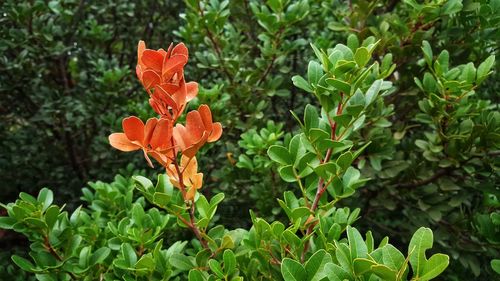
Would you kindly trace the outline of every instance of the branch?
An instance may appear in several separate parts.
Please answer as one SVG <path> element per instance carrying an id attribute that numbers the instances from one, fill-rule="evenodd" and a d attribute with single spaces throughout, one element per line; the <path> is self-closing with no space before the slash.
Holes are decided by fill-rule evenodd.
<path id="1" fill-rule="evenodd" d="M 322 179 L 321 177 L 318 183 L 317 190 L 313 203 L 310 209 L 311 213 L 315 213 L 315 212 L 318 207 L 320 199 L 325 191 L 328 185 L 325 185 L 323 177 Z M 331 139 L 336 141 L 336 133 L 337 123 L 332 121 L 329 117 L 329 119 L 331 130 Z M 340 100 L 338 104 L 336 114 L 337 116 L 341 114 L 343 109 L 342 104 L 344 95 L 341 91 L 340 96 Z M 309 241 L 307 241 L 304 246 L 303 251 L 301 255 L 301 261 L 304 262 L 306 253 L 310 245 Z M 326 153 L 324 160 L 320 163 L 325 163 L 329 161 L 331 157 L 333 149 L 329 148 Z M 308 228 L 305 237 L 309 236 L 312 232 L 315 225 L 312 222 Z"/>
<path id="2" fill-rule="evenodd" d="M 402 183 L 397 186 L 404 188 L 413 188 L 425 185 L 433 182 L 443 176 L 448 174 L 451 170 L 452 169 L 441 169 L 432 176 L 428 178 L 422 180 L 412 181 L 414 182 Z"/>
<path id="3" fill-rule="evenodd" d="M 204 248 L 207 249 L 209 248 L 207 243 L 203 238 L 201 235 L 200 231 L 196 224 L 195 216 L 194 215 L 195 210 L 194 199 L 189 207 L 188 205 L 189 211 L 190 221 L 183 220 L 183 223 L 187 225 L 193 232 Z M 181 191 L 183 198 L 185 198 L 186 192 L 186 187 L 183 181 L 183 171 L 181 171 L 177 162 L 174 158 L 173 161 L 178 178 Z M 173 143 L 173 137 L 172 139 L 172 145 Z"/>
<path id="4" fill-rule="evenodd" d="M 263 82 L 270 72 L 277 58 L 276 52 L 275 54 L 273 54 L 270 64 L 267 67 L 262 76 L 258 81 L 256 85 L 258 86 Z M 280 45 L 281 37 L 282 33 L 283 33 L 285 28 L 282 26 L 279 30 L 275 35 L 274 46 L 275 44 L 276 48 L 277 50 L 279 43 Z"/>
<path id="5" fill-rule="evenodd" d="M 225 65 L 223 58 L 221 49 L 215 38 L 213 34 L 209 29 L 207 25 L 204 25 L 205 30 L 209 39 L 211 42 L 212 46 L 215 51 L 219 61 L 221 68 L 227 77 L 230 81 L 230 82 L 234 81 L 232 76 L 226 68 Z M 202 1 L 198 2 L 198 10 L 200 14 L 201 18 L 204 18 L 204 12 L 201 6 L 201 2 Z"/>

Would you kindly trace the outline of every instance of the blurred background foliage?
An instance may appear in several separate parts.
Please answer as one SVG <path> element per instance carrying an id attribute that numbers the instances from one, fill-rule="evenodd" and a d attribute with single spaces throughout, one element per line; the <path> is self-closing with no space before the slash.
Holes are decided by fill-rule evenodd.
<path id="1" fill-rule="evenodd" d="M 418 226 L 429 226 L 434 230 L 437 250 L 451 256 L 451 264 L 443 280 L 494 280 L 489 261 L 500 256 L 500 184 L 499 177 L 500 115 L 498 111 L 500 76 L 499 50 L 500 40 L 500 0 L 425 0 L 364 0 L 340 1 L 332 0 L 266 1 L 248 0 L 124 1 L 120 0 L 90 1 L 81 0 L 35 1 L 4 0 L 0 7 L 0 164 L 1 202 L 12 202 L 21 190 L 33 194 L 45 186 L 53 188 L 61 201 L 73 208 L 80 200 L 80 190 L 89 181 L 110 181 L 120 170 L 124 176 L 143 172 L 132 167 L 145 168 L 145 161 L 133 154 L 120 154 L 108 145 L 107 135 L 120 128 L 121 119 L 129 114 L 145 117 L 151 113 L 135 75 L 136 45 L 139 39 L 145 40 L 150 48 L 165 48 L 172 42 L 185 41 L 191 53 L 186 72 L 187 79 L 198 81 L 201 86 L 199 96 L 191 105 L 194 109 L 201 103 L 210 103 L 215 119 L 224 123 L 224 133 L 221 141 L 206 150 L 200 160 L 206 183 L 203 193 L 208 197 L 217 189 L 227 195 L 220 207 L 219 220 L 231 227 L 249 226 L 249 208 L 265 218 L 278 219 L 284 216 L 277 207 L 276 198 L 288 188 L 265 153 L 270 145 L 287 143 L 296 125 L 289 112 L 302 113 L 305 104 L 314 102 L 307 93 L 294 86 L 290 77 L 307 72 L 307 62 L 315 55 L 308 43 L 325 50 L 345 41 L 351 33 L 362 39 L 372 36 L 381 40 L 373 56 L 382 64 L 395 64 L 394 74 L 388 78 L 395 84 L 394 92 L 381 104 L 374 106 L 373 118 L 367 117 L 369 124 L 355 134 L 359 143 L 373 141 L 356 164 L 364 176 L 371 178 L 357 198 L 341 203 L 362 210 L 359 228 L 372 229 L 381 236 L 388 235 L 396 239 L 395 244 L 405 245 Z M 24 245 L 15 234 L 1 232 L 2 257 L 13 251 L 12 244 Z M 0 274 L 12 274 L 18 269 L 1 257 Z M 493 74 L 481 82 L 481 62 L 492 65 Z M 496 54 L 497 60 L 487 59 Z"/>

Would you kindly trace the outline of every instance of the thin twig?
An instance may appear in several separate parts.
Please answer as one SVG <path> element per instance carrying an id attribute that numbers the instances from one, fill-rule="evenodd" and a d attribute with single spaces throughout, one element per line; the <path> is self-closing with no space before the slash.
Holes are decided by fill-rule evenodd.
<path id="1" fill-rule="evenodd" d="M 313 203 L 310 209 L 311 213 L 315 213 L 316 209 L 318 208 L 319 202 L 328 185 L 325 185 L 325 181 L 321 177 L 318 183 L 317 190 Z M 331 139 L 336 141 L 336 136 L 337 122 L 332 121 L 329 117 L 329 119 L 331 130 Z M 343 109 L 342 104 L 344 95 L 341 91 L 340 96 L 340 100 L 338 104 L 336 114 L 337 116 L 341 114 Z M 303 251 L 301 255 L 301 261 L 304 262 L 306 253 L 310 245 L 309 241 L 307 241 L 304 246 Z M 333 149 L 329 148 L 326 153 L 324 160 L 320 163 L 325 163 L 329 161 L 332 155 L 332 150 Z M 305 237 L 309 236 L 312 232 L 315 225 L 312 222 L 308 228 Z"/>
<path id="2" fill-rule="evenodd" d="M 231 82 L 233 81 L 233 77 L 229 72 L 226 67 L 224 61 L 224 57 L 223 59 L 221 48 L 216 40 L 214 35 L 213 34 L 209 29 L 207 25 L 204 25 L 205 30 L 214 50 L 215 50 L 217 56 L 222 70 L 230 81 Z M 201 1 L 199 1 L 198 4 L 198 11 L 202 20 L 204 17 L 204 12 L 201 6 Z"/>

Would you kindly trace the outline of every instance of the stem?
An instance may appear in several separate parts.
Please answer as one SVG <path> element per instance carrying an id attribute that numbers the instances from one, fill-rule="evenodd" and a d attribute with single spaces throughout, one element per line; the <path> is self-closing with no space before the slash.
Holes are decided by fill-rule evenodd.
<path id="1" fill-rule="evenodd" d="M 196 226 L 194 213 L 195 211 L 195 207 L 194 202 L 191 202 L 191 205 L 189 209 L 190 221 L 190 225 L 193 232 L 200 242 L 203 247 L 203 248 L 207 249 L 209 248 L 207 242 L 202 237 L 198 227 Z"/>
<path id="2" fill-rule="evenodd" d="M 207 36 L 211 42 L 212 46 L 215 51 L 219 61 L 221 68 L 227 77 L 231 82 L 233 81 L 233 77 L 232 76 L 226 68 L 222 55 L 222 51 L 213 34 L 209 29 L 208 26 L 204 25 L 205 30 L 207 34 Z M 202 1 L 198 2 L 198 10 L 201 17 L 202 18 L 204 18 L 204 12 L 201 6 L 201 2 Z"/>
<path id="3" fill-rule="evenodd" d="M 63 259 L 57 252 L 50 243 L 48 236 L 48 234 L 47 233 L 44 237 L 44 246 L 49 253 L 53 256 L 59 261 L 63 261 Z M 76 276 L 71 272 L 69 271 L 64 271 L 67 273 L 71 276 L 72 279 L 77 280 Z"/>
<path id="4" fill-rule="evenodd" d="M 318 207 L 320 199 L 321 199 L 322 195 L 326 190 L 327 185 L 325 185 L 325 180 L 321 177 L 318 183 L 317 190 L 313 203 L 310 209 L 311 213 L 315 213 Z M 331 139 L 336 141 L 336 135 L 337 123 L 328 118 L 330 123 L 331 131 Z M 343 109 L 342 105 L 344 94 L 340 91 L 340 100 L 338 104 L 336 114 L 337 116 L 341 114 Z M 301 261 L 304 262 L 306 253 L 310 245 L 309 241 L 307 241 L 304 246 L 303 251 L 301 255 Z M 333 149 L 329 148 L 326 153 L 324 160 L 320 163 L 325 163 L 329 161 L 332 155 L 332 150 Z M 315 225 L 311 223 L 306 232 L 306 237 L 311 234 Z"/>
<path id="5" fill-rule="evenodd" d="M 188 205 L 189 211 L 190 220 L 189 222 L 185 220 L 182 216 L 178 215 L 177 217 L 181 219 L 181 221 L 189 227 L 195 235 L 205 249 L 208 249 L 208 245 L 201 235 L 200 231 L 196 224 L 195 215 L 194 217 L 195 208 L 194 201 L 191 201 L 191 203 L 189 207 Z M 183 171 L 181 171 L 179 165 L 177 161 L 173 161 L 175 169 L 176 170 L 182 195 L 184 199 L 185 198 L 186 192 L 186 186 L 184 185 L 183 178 Z"/>
<path id="6" fill-rule="evenodd" d="M 264 81 L 269 74 L 274 65 L 275 62 L 277 58 L 277 54 L 276 53 L 272 55 L 271 61 L 265 70 L 263 74 L 259 80 L 258 79 L 257 86 L 258 86 Z M 276 32 L 275 37 L 274 44 L 276 49 L 278 49 L 281 40 L 281 36 L 284 31 L 284 27 L 281 27 L 277 33 Z"/>
<path id="7" fill-rule="evenodd" d="M 186 196 L 186 189 L 183 180 L 183 174 L 177 162 L 174 158 L 173 164 L 174 163 L 175 170 L 176 170 L 179 181 L 179 183 L 182 195 L 184 199 Z"/>
<path id="8" fill-rule="evenodd" d="M 64 260 L 62 258 L 56 251 L 52 246 L 49 241 L 48 236 L 45 236 L 44 239 L 44 246 L 49 252 L 51 254 L 58 260 L 60 261 Z"/>

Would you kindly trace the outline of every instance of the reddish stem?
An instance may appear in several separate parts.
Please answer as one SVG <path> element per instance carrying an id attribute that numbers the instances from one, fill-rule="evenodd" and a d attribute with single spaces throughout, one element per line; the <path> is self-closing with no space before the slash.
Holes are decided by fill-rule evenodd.
<path id="1" fill-rule="evenodd" d="M 327 187 L 323 178 L 320 178 L 318 183 L 317 190 L 313 203 L 310 209 L 311 213 L 314 213 L 317 209 L 321 198 Z M 328 117 L 330 123 L 331 131 L 331 139 L 336 141 L 336 135 L 337 123 L 332 120 Z M 336 116 L 341 115 L 343 109 L 342 104 L 344 95 L 341 91 L 340 96 L 340 100 L 337 107 Z M 306 253 L 310 245 L 309 241 L 305 243 L 303 251 L 301 255 L 301 261 L 304 262 Z M 325 158 L 321 162 L 322 164 L 329 161 L 332 155 L 332 150 L 333 149 L 329 148 L 326 153 Z M 311 234 L 315 225 L 311 222 L 308 228 L 305 237 Z"/>
<path id="2" fill-rule="evenodd" d="M 195 209 L 194 200 L 192 200 L 190 206 L 188 206 L 189 210 L 190 220 L 189 222 L 185 220 L 182 216 L 178 216 L 178 217 L 183 219 L 180 220 L 189 227 L 195 235 L 200 242 L 203 247 L 207 249 L 209 248 L 207 243 L 203 238 L 199 229 L 196 224 L 194 215 Z M 184 185 L 183 178 L 183 170 L 182 172 L 180 168 L 175 158 L 174 157 L 173 161 L 175 169 L 177 173 L 178 178 L 181 191 L 183 198 L 187 197 L 186 196 L 186 186 Z M 172 145 L 174 145 L 174 141 L 172 137 Z"/>

